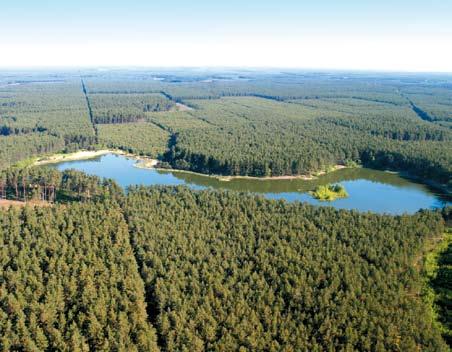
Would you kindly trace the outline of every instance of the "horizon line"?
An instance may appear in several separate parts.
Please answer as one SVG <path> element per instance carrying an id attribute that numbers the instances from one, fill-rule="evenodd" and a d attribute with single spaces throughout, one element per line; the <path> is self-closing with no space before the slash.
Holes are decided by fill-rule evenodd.
<path id="1" fill-rule="evenodd" d="M 301 71 L 315 71 L 325 73 L 332 72 L 365 73 L 389 73 L 412 74 L 452 74 L 452 71 L 416 70 L 385 69 L 371 68 L 337 68 L 290 66 L 269 66 L 225 65 L 202 65 L 198 66 L 168 65 L 130 65 L 44 65 L 26 65 L 14 66 L 6 65 L 4 66 L 0 65 L 0 71 L 19 70 L 80 70 L 84 69 L 101 70 L 130 69 L 167 70 L 173 69 L 186 70 L 191 70 L 195 69 L 200 70 L 251 70 L 255 71 L 276 70 Z"/>

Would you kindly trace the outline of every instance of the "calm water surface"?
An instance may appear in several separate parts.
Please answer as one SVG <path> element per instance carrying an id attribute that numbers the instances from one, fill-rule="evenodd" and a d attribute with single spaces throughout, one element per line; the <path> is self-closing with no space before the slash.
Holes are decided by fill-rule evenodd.
<path id="1" fill-rule="evenodd" d="M 297 180 L 265 180 L 237 179 L 229 181 L 221 181 L 211 177 L 175 171 L 166 171 L 143 169 L 134 167 L 136 160 L 113 154 L 109 154 L 93 159 L 58 163 L 49 166 L 59 170 L 74 169 L 90 174 L 113 179 L 124 188 L 134 184 L 153 185 L 185 185 L 193 189 L 203 189 L 210 188 L 252 192 L 263 195 L 272 199 L 284 199 L 290 201 L 301 201 L 316 205 L 329 205 L 337 208 L 395 214 L 408 213 L 413 213 L 422 208 L 431 209 L 441 207 L 447 204 L 452 204 L 445 196 L 430 189 L 426 186 L 403 178 L 396 174 L 368 169 L 347 169 L 339 170 L 311 181 Z M 308 192 L 318 185 L 329 183 L 340 183 L 344 185 L 350 197 L 344 199 L 340 199 L 330 202 L 321 202 L 311 197 Z"/>

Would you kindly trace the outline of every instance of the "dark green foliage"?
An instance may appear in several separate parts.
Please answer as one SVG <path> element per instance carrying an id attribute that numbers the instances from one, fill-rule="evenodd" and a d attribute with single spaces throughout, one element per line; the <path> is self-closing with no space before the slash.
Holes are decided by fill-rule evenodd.
<path id="1" fill-rule="evenodd" d="M 96 124 L 136 122 L 144 119 L 146 112 L 167 111 L 174 107 L 174 103 L 161 94 L 90 94 L 88 97 L 93 114 L 94 121 Z"/>
<path id="2" fill-rule="evenodd" d="M 43 133 L 37 133 L 35 134 L 16 135 L 6 136 L 0 136 L 0 171 L 17 162 L 28 158 L 62 149 L 65 144 L 63 138 L 57 137 Z"/>
<path id="3" fill-rule="evenodd" d="M 163 154 L 166 150 L 170 134 L 165 130 L 152 123 L 144 122 L 135 122 L 137 123 L 115 124 L 108 124 L 98 125 L 97 128 L 99 135 L 99 142 L 111 148 L 118 148 L 137 155 L 146 155 L 156 157 Z"/>
<path id="4" fill-rule="evenodd" d="M 121 197 L 123 192 L 119 186 L 112 180 L 103 179 L 73 170 L 68 170 L 61 172 L 51 168 L 41 168 L 10 168 L 0 173 L 0 199 L 9 199 L 25 201 L 34 200 L 53 202 L 81 201 L 114 199 L 117 200 Z"/>
<path id="5" fill-rule="evenodd" d="M 452 232 L 446 233 L 446 239 L 444 243 L 444 247 L 438 254 L 438 267 L 435 274 L 430 283 L 435 293 L 435 304 L 438 308 L 438 319 L 442 326 L 442 331 L 444 338 L 449 345 L 452 346 L 452 266 Z"/>
<path id="6" fill-rule="evenodd" d="M 419 274 L 413 267 L 415 257 L 425 241 L 443 231 L 441 215 L 428 212 L 402 217 L 381 216 L 265 200 L 235 193 L 215 192 L 193 192 L 183 188 L 135 188 L 130 190 L 125 209 L 134 248 L 147 291 L 148 311 L 156 325 L 160 341 L 165 350 L 214 351 L 323 351 L 328 350 L 391 351 L 448 351 L 432 324 L 432 320 L 417 294 L 421 286 Z"/>
<path id="7" fill-rule="evenodd" d="M 19 210 L 0 211 L 0 351 L 158 351 L 154 330 L 147 321 L 143 287 L 129 241 L 127 227 L 119 209 L 114 203 L 43 207 L 27 208 Z"/>
<path id="8" fill-rule="evenodd" d="M 168 112 L 166 113 L 157 113 L 147 114 L 147 119 L 153 123 L 165 129 L 174 134 L 183 130 L 198 129 L 208 128 L 210 124 L 204 120 L 199 118 L 192 113 L 184 112 Z"/>
<path id="9" fill-rule="evenodd" d="M 425 119 L 450 128 L 452 127 L 452 105 L 451 101 L 452 97 L 452 91 L 451 86 L 445 86 L 429 87 L 424 84 L 422 85 L 408 87 L 402 90 L 407 99 L 412 103 L 414 110 L 417 110 L 418 114 Z"/>
<path id="10" fill-rule="evenodd" d="M 356 111 L 355 116 L 345 112 L 336 112 L 318 107 L 276 102 L 254 98 L 230 98 L 221 100 L 195 101 L 199 109 L 189 113 L 208 123 L 204 128 L 185 128 L 175 133 L 171 149 L 165 156 L 165 160 L 172 163 L 173 167 L 188 169 L 199 172 L 233 175 L 271 176 L 308 174 L 325 168 L 333 164 L 344 163 L 349 160 L 362 162 L 364 165 L 377 168 L 387 168 L 409 172 L 422 178 L 431 178 L 445 183 L 449 180 L 452 168 L 452 152 L 451 132 L 409 115 L 410 110 L 389 105 L 381 112 L 366 113 L 358 117 L 361 110 Z"/>
<path id="11" fill-rule="evenodd" d="M 20 160 L 45 153 L 50 153 L 65 150 L 71 150 L 89 147 L 95 143 L 95 136 L 93 127 L 90 121 L 86 103 L 79 80 L 66 76 L 64 80 L 39 82 L 32 82 L 24 81 L 17 85 L 1 86 L 0 91 L 0 170 Z"/>
<path id="12" fill-rule="evenodd" d="M 442 215 L 448 227 L 452 227 L 452 206 L 449 206 L 442 209 Z"/>
<path id="13" fill-rule="evenodd" d="M 50 134 L 60 136 L 69 142 L 77 140 L 85 139 L 88 145 L 93 137 L 93 129 L 89 119 L 86 103 L 79 80 L 74 80 L 67 78 L 66 82 L 39 84 L 25 84 L 13 86 L 7 89 L 3 88 L 7 93 L 1 93 L 6 95 L 0 99 L 10 103 L 12 102 L 17 103 L 0 109 L 0 126 L 10 130 L 15 133 L 29 133 L 37 131 L 45 131 Z"/>
<path id="14" fill-rule="evenodd" d="M 448 207 L 443 209 L 441 213 L 448 227 L 442 239 L 427 256 L 425 262 L 424 269 L 427 279 L 427 283 L 429 287 L 426 292 L 429 302 L 436 313 L 442 335 L 448 344 L 452 347 L 452 255 L 452 207 Z"/>
<path id="15" fill-rule="evenodd" d="M 61 173 L 61 182 L 57 190 L 58 194 L 61 199 L 56 199 L 62 201 L 99 201 L 112 200 L 119 201 L 123 196 L 123 191 L 120 186 L 110 179 L 101 179 L 95 176 L 85 174 L 85 173 L 73 170 L 67 170 Z"/>
<path id="16" fill-rule="evenodd" d="M 12 168 L 0 173 L 0 198 L 26 201 L 31 200 L 37 200 L 55 202 L 57 198 L 57 192 L 61 187 L 62 174 L 56 170 L 36 168 Z"/>

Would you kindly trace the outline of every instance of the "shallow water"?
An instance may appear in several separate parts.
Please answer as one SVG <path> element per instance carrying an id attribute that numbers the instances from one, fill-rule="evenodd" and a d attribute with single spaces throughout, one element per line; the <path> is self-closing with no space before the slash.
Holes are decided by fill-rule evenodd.
<path id="1" fill-rule="evenodd" d="M 301 201 L 317 205 L 326 205 L 344 209 L 355 209 L 361 211 L 369 211 L 394 214 L 413 213 L 422 208 L 427 209 L 439 208 L 452 202 L 443 195 L 430 189 L 426 186 L 401 177 L 397 174 L 364 168 L 339 170 L 314 180 L 307 181 L 299 179 L 289 180 L 272 180 L 236 179 L 229 181 L 221 181 L 215 178 L 196 174 L 174 171 L 165 171 L 135 168 L 136 161 L 121 155 L 107 154 L 94 159 L 63 162 L 47 166 L 60 170 L 75 169 L 90 174 L 113 179 L 124 188 L 134 184 L 153 185 L 185 185 L 193 189 L 201 189 L 210 188 L 252 192 L 263 195 L 272 199 L 285 199 L 289 201 Z M 307 193 L 318 185 L 328 183 L 340 183 L 344 185 L 349 195 L 348 198 L 327 202 L 318 201 Z"/>

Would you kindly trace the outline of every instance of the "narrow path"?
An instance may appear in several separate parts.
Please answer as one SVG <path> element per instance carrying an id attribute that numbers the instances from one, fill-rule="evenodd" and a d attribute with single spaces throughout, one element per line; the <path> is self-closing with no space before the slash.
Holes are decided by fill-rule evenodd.
<path id="1" fill-rule="evenodd" d="M 83 80 L 82 76 L 80 76 L 81 83 L 83 92 L 86 100 L 88 111 L 91 123 L 92 124 L 95 135 L 95 139 L 97 145 L 98 142 L 98 130 L 97 130 L 93 115 L 92 110 L 88 96 L 85 84 Z"/>
<path id="2" fill-rule="evenodd" d="M 171 95 L 162 90 L 158 92 L 169 100 L 175 103 L 177 109 L 179 109 L 175 111 L 190 111 L 194 109 L 192 108 L 184 103 L 183 103 L 182 99 L 178 98 L 175 98 Z"/>
<path id="3" fill-rule="evenodd" d="M 414 104 L 410 99 L 406 98 L 410 104 L 411 106 L 411 108 L 422 120 L 430 122 L 433 122 L 434 120 L 430 115 L 419 107 Z"/>
<path id="4" fill-rule="evenodd" d="M 407 98 L 411 106 L 413 111 L 423 120 L 430 122 L 433 122 L 434 120 L 429 114 L 417 106 L 410 100 Z"/>
<path id="5" fill-rule="evenodd" d="M 194 114 L 188 113 L 195 118 L 196 118 L 208 124 L 209 125 L 216 127 L 220 127 L 220 126 L 210 121 L 206 118 L 198 116 Z"/>
<path id="6" fill-rule="evenodd" d="M 158 122 L 151 118 L 148 118 L 146 121 L 146 122 L 155 126 L 161 129 L 170 134 L 173 134 L 173 131 L 167 126 L 159 122 Z"/>
<path id="7" fill-rule="evenodd" d="M 422 120 L 433 123 L 436 120 L 426 112 L 414 104 L 414 102 L 398 90 L 397 91 L 400 95 L 402 97 L 407 100 L 410 105 L 412 109 Z"/>
<path id="8" fill-rule="evenodd" d="M 169 94 L 162 90 L 163 91 L 158 92 L 161 94 L 167 98 L 167 99 L 172 101 L 175 102 L 180 102 L 176 99 L 175 99 Z"/>

